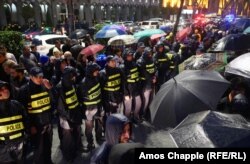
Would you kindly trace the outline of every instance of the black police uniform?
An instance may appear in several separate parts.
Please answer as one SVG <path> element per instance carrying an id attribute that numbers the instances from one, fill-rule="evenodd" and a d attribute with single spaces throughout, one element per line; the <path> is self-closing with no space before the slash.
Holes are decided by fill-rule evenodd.
<path id="1" fill-rule="evenodd" d="M 153 61 L 153 58 L 148 56 L 148 54 L 152 51 L 150 48 L 146 48 L 144 53 L 142 57 L 137 61 L 139 67 L 142 87 L 143 103 L 143 116 L 145 117 L 147 113 L 147 110 L 152 98 L 152 96 L 154 92 L 155 87 L 153 81 L 156 77 L 155 75 L 156 71 L 156 69 L 155 65 Z"/>
<path id="2" fill-rule="evenodd" d="M 37 164 L 51 164 L 52 162 L 51 158 L 52 136 L 53 134 L 51 122 L 52 120 L 52 114 L 51 110 L 52 106 L 52 95 L 51 91 L 46 88 L 45 86 L 41 85 L 36 85 L 31 79 L 28 84 L 21 88 L 19 94 L 18 99 L 24 106 L 27 111 L 30 123 L 30 127 L 35 128 L 37 132 L 34 134 L 30 134 L 31 143 L 34 150 L 34 157 L 33 162 Z M 37 67 L 33 67 L 30 72 L 31 76 L 35 76 L 42 73 L 41 68 Z"/>
<path id="3" fill-rule="evenodd" d="M 125 108 L 124 112 L 127 117 L 130 117 L 132 113 L 132 116 L 136 118 L 134 119 L 139 119 L 139 114 L 142 104 L 141 95 L 140 97 L 141 91 L 141 85 L 139 70 L 138 66 L 135 61 L 127 61 L 127 55 L 133 55 L 133 52 L 129 51 L 123 53 L 124 62 L 120 67 L 123 73 L 124 81 L 124 96 L 130 98 L 128 99 L 124 99 L 124 104 Z"/>
<path id="4" fill-rule="evenodd" d="M 27 125 L 28 120 L 26 119 L 27 115 L 22 105 L 18 102 L 14 100 L 6 99 L 8 100 L 0 100 L 0 159 L 1 163 L 22 163 L 23 161 L 23 148 L 25 140 L 25 129 Z M 8 86 L 6 82 L 0 81 L 0 88 L 4 86 Z"/>
<path id="5" fill-rule="evenodd" d="M 122 73 L 120 69 L 121 68 L 112 68 L 107 65 L 106 65 L 104 69 L 101 71 L 100 72 L 100 78 L 101 86 L 102 90 L 103 102 L 104 109 L 106 113 L 122 113 L 123 91 L 123 80 Z M 114 60 L 113 56 L 108 56 L 107 59 L 107 64 L 110 60 Z"/>
<path id="6" fill-rule="evenodd" d="M 154 62 L 157 69 L 157 88 L 156 90 L 158 91 L 163 83 L 165 83 L 167 79 L 166 75 L 168 70 L 169 70 L 170 65 L 170 61 L 163 48 L 163 52 L 159 52 L 158 49 L 162 46 L 164 49 L 164 45 L 162 44 L 160 44 L 156 46 L 156 49 L 157 51 L 154 56 Z"/>
<path id="7" fill-rule="evenodd" d="M 63 70 L 62 79 L 57 86 L 57 94 L 58 92 L 57 110 L 59 115 L 61 132 L 61 143 L 62 153 L 64 157 L 67 161 L 73 161 L 77 155 L 77 151 L 81 149 L 82 142 L 81 141 L 81 135 L 82 113 L 81 109 L 77 96 L 76 91 L 76 87 L 74 86 L 74 82 L 72 79 L 75 75 L 76 77 L 76 69 L 70 66 L 68 66 Z"/>
<path id="8" fill-rule="evenodd" d="M 93 137 L 93 133 L 92 133 L 94 125 L 94 120 L 95 122 L 95 126 L 96 140 L 99 142 L 102 136 L 103 124 L 103 118 L 104 112 L 102 107 L 101 86 L 98 77 L 94 77 L 93 74 L 95 71 L 100 69 L 99 65 L 95 63 L 89 63 L 86 68 L 86 76 L 83 80 L 79 85 L 78 93 L 79 95 L 80 102 L 82 103 L 85 114 L 85 134 L 87 138 L 88 145 L 87 146 L 88 150 L 90 150 L 95 147 L 94 146 Z"/>

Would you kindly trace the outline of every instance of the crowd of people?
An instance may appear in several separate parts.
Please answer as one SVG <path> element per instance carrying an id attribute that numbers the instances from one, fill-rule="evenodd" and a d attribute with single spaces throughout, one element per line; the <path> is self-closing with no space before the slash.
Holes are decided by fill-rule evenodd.
<path id="1" fill-rule="evenodd" d="M 140 42 L 135 46 L 117 47 L 106 47 L 105 65 L 97 62 L 97 54 L 89 55 L 81 54 L 83 47 L 75 40 L 69 40 L 63 46 L 59 40 L 46 56 L 40 56 L 35 45 L 23 47 L 23 53 L 17 61 L 15 56 L 7 51 L 6 46 L 0 46 L 0 144 L 0 158 L 2 162 L 9 163 L 29 160 L 36 164 L 43 163 L 52 164 L 51 156 L 52 138 L 52 120 L 57 119 L 60 146 L 64 159 L 69 162 L 73 162 L 78 152 L 95 150 L 94 137 L 97 142 L 102 144 L 91 159 L 91 163 L 107 163 L 109 153 L 115 144 L 131 142 L 132 124 L 140 124 L 143 120 L 150 121 L 149 105 L 155 94 L 165 82 L 178 74 L 178 65 L 190 56 L 207 50 L 215 41 L 224 36 L 214 30 L 204 31 L 196 29 L 181 43 L 173 39 L 171 33 L 155 42 L 146 43 Z M 240 79 L 234 79 L 234 85 L 232 89 L 220 104 L 220 110 L 231 108 L 230 102 L 236 102 L 233 107 L 242 104 L 246 91 L 246 87 Z M 88 144 L 85 148 L 82 142 L 82 132 L 81 125 L 84 120 L 85 136 Z M 34 154 L 32 159 L 24 159 L 31 150 Z M 248 103 L 246 98 L 244 104 Z M 95 136 L 92 134 L 95 129 Z"/>

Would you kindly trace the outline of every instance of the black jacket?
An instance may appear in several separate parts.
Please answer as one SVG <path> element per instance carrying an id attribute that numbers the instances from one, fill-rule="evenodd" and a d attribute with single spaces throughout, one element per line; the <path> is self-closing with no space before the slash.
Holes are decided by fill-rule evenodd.
<path id="1" fill-rule="evenodd" d="M 30 79 L 29 83 L 21 88 L 18 97 L 18 101 L 21 102 L 27 111 L 29 120 L 30 120 L 30 125 L 33 126 L 37 127 L 38 129 L 43 127 L 45 125 L 51 124 L 52 114 L 52 92 L 43 86 L 41 85 L 37 85 L 32 82 Z"/>
<path id="2" fill-rule="evenodd" d="M 0 103 L 0 117 L 1 123 L 0 121 L 0 126 L 9 126 L 10 128 L 6 128 L 7 132 L 3 132 L 2 130 L 3 133 L 0 132 L 0 137 L 6 138 L 4 139 L 6 140 L 1 140 L 0 143 L 0 145 L 2 141 L 5 143 L 11 142 L 22 141 L 25 137 L 25 133 L 27 126 L 29 126 L 26 110 L 24 110 L 24 107 L 18 101 L 12 100 L 4 100 L 6 101 L 1 100 Z M 20 136 L 14 139 L 13 139 L 8 138 L 14 135 L 17 135 L 19 134 Z M 14 127 L 13 124 L 16 124 Z M 12 130 L 11 126 L 12 127 L 14 128 Z"/>
<path id="3" fill-rule="evenodd" d="M 91 76 L 86 76 L 79 85 L 78 92 L 79 101 L 80 101 L 84 108 L 84 109 L 93 108 L 99 108 L 101 105 L 101 98 L 102 100 L 101 93 L 101 87 L 98 78 L 90 77 Z"/>
<path id="4" fill-rule="evenodd" d="M 66 119 L 69 123 L 80 124 L 82 123 L 82 110 L 80 105 L 81 105 L 76 94 L 77 92 L 74 86 L 70 87 L 71 88 L 65 87 L 63 86 L 61 82 L 56 87 L 58 93 L 56 97 L 58 98 L 57 103 L 57 109 L 59 116 L 60 116 Z"/>
<path id="5" fill-rule="evenodd" d="M 137 64 L 133 61 L 129 62 L 125 61 L 124 62 L 120 67 L 123 73 L 124 81 L 124 95 L 127 96 L 134 96 L 132 97 L 138 96 L 141 92 L 141 85 L 140 87 L 141 81 L 139 73 L 139 68 Z"/>
<path id="6" fill-rule="evenodd" d="M 103 96 L 104 100 L 107 101 L 111 101 L 119 104 L 120 103 L 123 101 L 123 81 L 122 70 L 121 72 L 120 68 L 110 68 L 109 66 L 105 66 L 105 68 L 101 71 L 100 72 L 100 80 Z"/>
<path id="7" fill-rule="evenodd" d="M 151 89 L 153 86 L 152 80 L 155 78 L 156 69 L 152 58 L 149 58 L 144 55 L 137 61 L 137 63 L 139 67 L 141 80 L 142 80 L 142 86 L 143 90 L 147 89 Z"/>

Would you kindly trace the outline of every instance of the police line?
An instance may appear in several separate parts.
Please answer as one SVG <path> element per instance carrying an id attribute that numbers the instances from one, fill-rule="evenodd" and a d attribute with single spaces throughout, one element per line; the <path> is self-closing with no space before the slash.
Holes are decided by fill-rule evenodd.
<path id="1" fill-rule="evenodd" d="M 177 161 L 184 162 L 204 162 L 208 161 L 215 162 L 221 162 L 227 160 L 233 160 L 239 162 L 249 162 L 250 160 L 250 148 L 136 148 L 135 151 L 135 163 L 139 163 L 150 162 L 156 161 L 157 163 L 158 164 L 169 162 L 179 162 Z"/>

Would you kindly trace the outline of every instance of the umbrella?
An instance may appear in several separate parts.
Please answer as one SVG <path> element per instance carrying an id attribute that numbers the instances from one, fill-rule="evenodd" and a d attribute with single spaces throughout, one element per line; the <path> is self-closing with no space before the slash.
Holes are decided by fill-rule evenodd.
<path id="1" fill-rule="evenodd" d="M 80 53 L 81 54 L 83 54 L 87 56 L 92 55 L 94 55 L 98 52 L 102 50 L 103 50 L 104 46 L 99 44 L 93 44 L 95 45 L 91 45 L 83 49 Z"/>
<path id="2" fill-rule="evenodd" d="M 160 26 L 160 28 L 159 29 L 167 33 L 171 32 L 173 28 L 170 26 Z"/>
<path id="3" fill-rule="evenodd" d="M 244 54 L 236 58 L 229 63 L 226 67 L 225 72 L 241 76 L 248 78 L 250 78 L 250 64 L 249 66 L 250 60 L 250 53 L 245 53 L 247 54 Z"/>
<path id="4" fill-rule="evenodd" d="M 166 34 L 154 34 L 149 38 L 152 40 L 154 40 L 160 38 L 164 36 L 166 36 Z"/>
<path id="5" fill-rule="evenodd" d="M 96 33 L 95 37 L 96 39 L 105 38 L 111 38 L 118 35 L 122 35 L 126 34 L 126 32 L 120 29 L 110 29 L 106 30 L 101 30 Z"/>
<path id="6" fill-rule="evenodd" d="M 195 70 L 185 70 L 175 77 L 176 78 L 171 79 L 162 85 L 160 89 L 152 101 L 150 106 L 151 120 L 154 126 L 159 127 L 157 128 L 173 127 L 182 121 L 188 114 L 193 113 L 207 109 L 216 109 L 217 104 L 223 94 L 229 86 L 230 83 L 222 77 L 219 73 L 215 71 Z"/>
<path id="7" fill-rule="evenodd" d="M 179 72 L 181 72 L 184 70 L 214 70 L 220 72 L 224 72 L 224 69 L 227 63 L 228 55 L 228 53 L 203 53 L 205 54 L 195 55 L 190 57 L 180 64 L 179 65 Z"/>
<path id="8" fill-rule="evenodd" d="M 170 132 L 174 139 L 178 147 L 250 147 L 250 125 L 241 115 L 235 114 L 226 114 L 213 111 L 204 111 L 202 112 L 196 113 L 189 116 L 171 132 Z"/>
<path id="9" fill-rule="evenodd" d="M 192 148 L 208 148 L 237 147 L 250 147 L 250 124 L 245 119 L 245 118 L 238 114 L 228 114 L 212 111 L 207 110 L 204 111 L 188 115 L 178 126 L 173 129 L 169 130 L 163 130 L 150 134 L 147 139 L 147 147 L 169 147 Z"/>
<path id="10" fill-rule="evenodd" d="M 250 27 L 247 27 L 244 31 L 243 33 L 245 34 L 249 34 L 250 32 Z"/>
<path id="11" fill-rule="evenodd" d="M 250 43 L 249 45 L 250 39 L 250 35 L 239 33 L 241 34 L 231 34 L 226 36 L 214 43 L 210 49 L 209 48 L 209 52 L 213 52 L 230 51 L 241 51 L 248 50 L 250 47 Z"/>
<path id="12" fill-rule="evenodd" d="M 192 29 L 189 27 L 187 27 L 179 31 L 176 35 L 176 39 L 179 41 L 183 41 L 191 31 Z"/>
<path id="13" fill-rule="evenodd" d="M 108 41 L 108 45 L 116 46 L 120 46 L 133 44 L 137 42 L 137 38 L 136 40 L 135 37 L 132 35 L 119 35 L 117 36 L 116 36 L 112 38 Z"/>
<path id="14" fill-rule="evenodd" d="M 113 25 L 105 25 L 104 28 L 103 26 L 101 30 L 105 30 L 116 29 L 126 31 L 126 28 L 124 26 L 112 24 Z"/>
<path id="15" fill-rule="evenodd" d="M 147 29 L 143 31 L 140 31 L 134 34 L 134 37 L 139 40 L 140 39 L 146 37 L 150 37 L 155 34 L 167 34 L 165 32 L 159 29 Z"/>
<path id="16" fill-rule="evenodd" d="M 88 32 L 87 30 L 82 29 L 78 29 L 74 31 L 73 31 L 71 35 L 70 36 L 71 39 L 79 39 L 84 37 L 84 35 L 85 37 Z"/>

